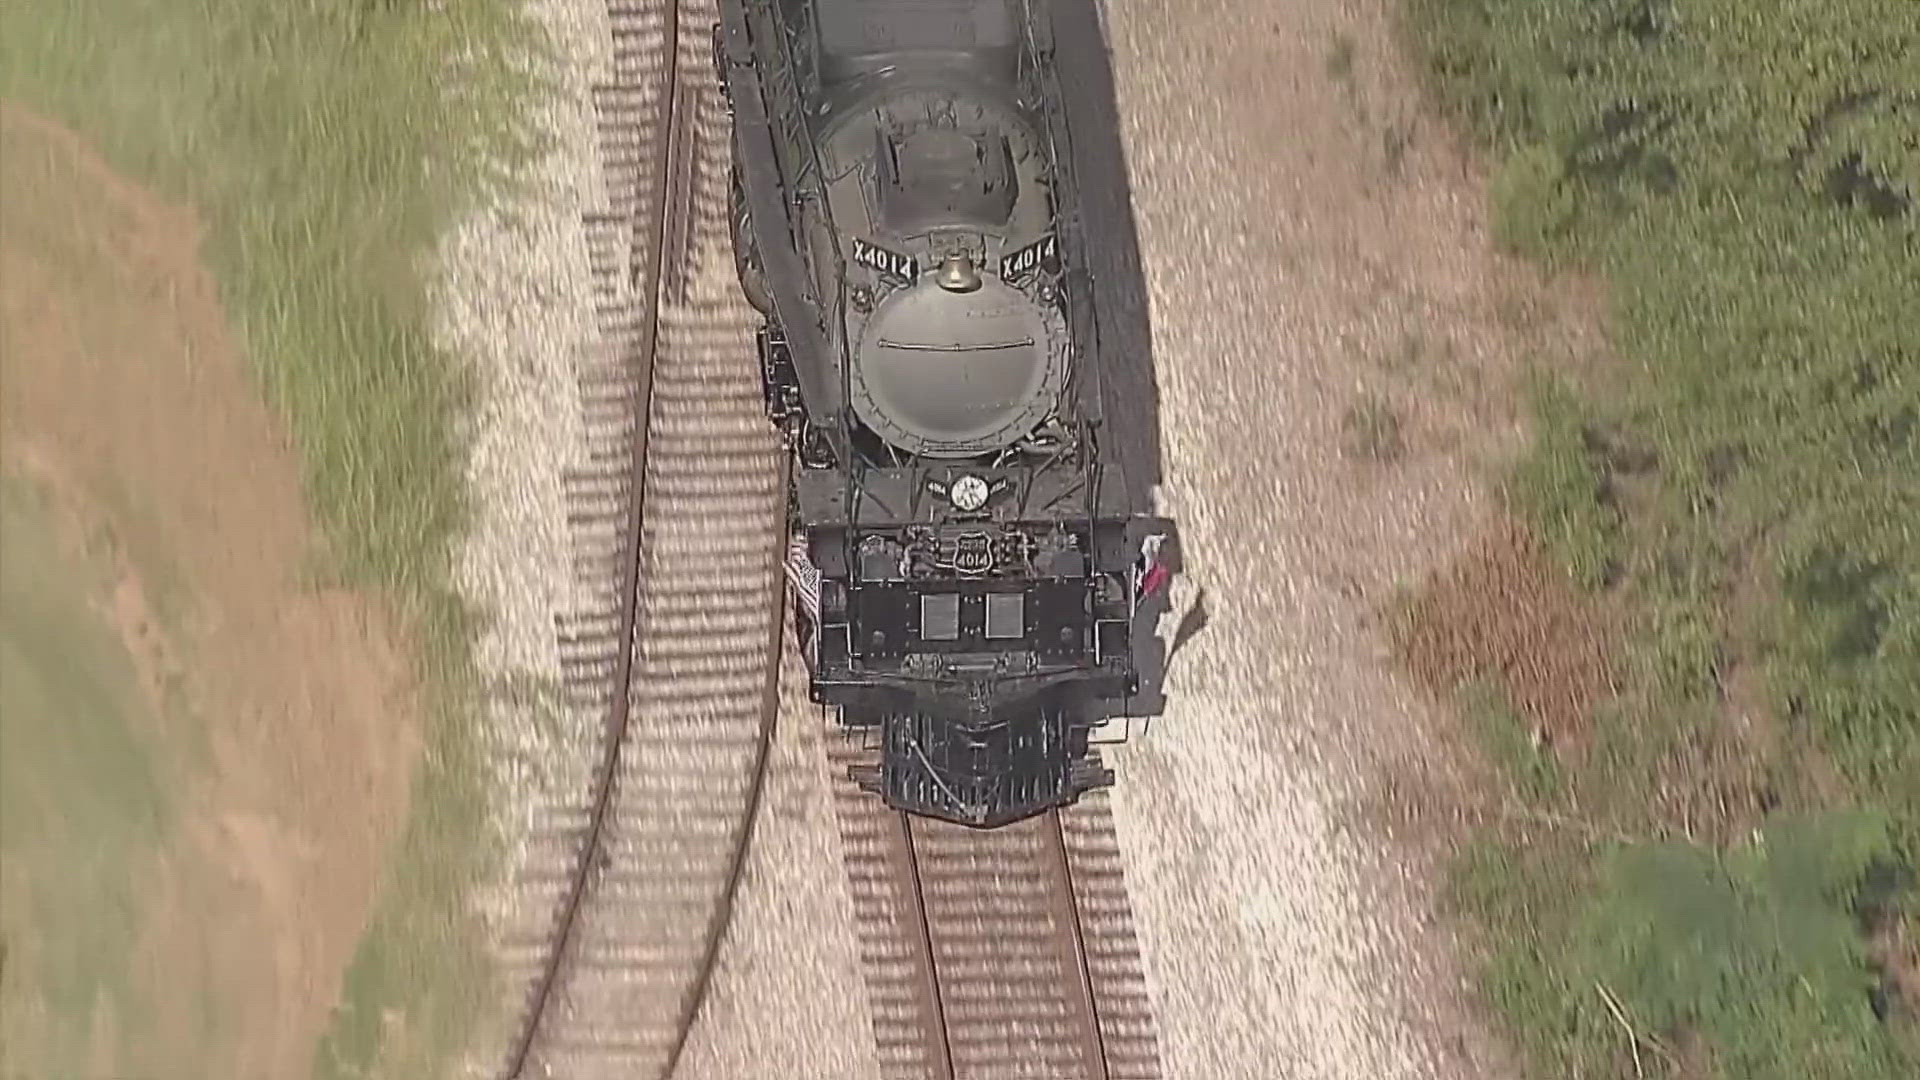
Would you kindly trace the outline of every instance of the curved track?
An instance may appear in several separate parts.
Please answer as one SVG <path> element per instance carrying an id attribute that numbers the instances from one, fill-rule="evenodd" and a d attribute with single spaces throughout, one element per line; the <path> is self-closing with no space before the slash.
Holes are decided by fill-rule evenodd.
<path id="1" fill-rule="evenodd" d="M 502 1074 L 508 1077 L 663 1077 L 671 1075 L 702 997 L 738 880 L 761 783 L 774 710 L 783 591 L 779 567 L 785 504 L 783 460 L 763 413 L 751 334 L 757 318 L 738 293 L 727 235 L 727 125 L 707 53 L 713 2 L 609 0 L 613 78 L 594 88 L 611 213 L 588 221 L 602 330 L 612 352 L 607 377 L 586 395 L 600 475 L 575 478 L 575 517 L 620 517 L 621 528 L 602 530 L 612 550 L 583 553 L 619 584 L 606 613 L 563 632 L 574 692 L 606 710 L 601 756 L 587 804 L 550 808 L 526 878 L 550 887 L 556 912 L 551 933 L 538 944 L 527 1004 Z"/>

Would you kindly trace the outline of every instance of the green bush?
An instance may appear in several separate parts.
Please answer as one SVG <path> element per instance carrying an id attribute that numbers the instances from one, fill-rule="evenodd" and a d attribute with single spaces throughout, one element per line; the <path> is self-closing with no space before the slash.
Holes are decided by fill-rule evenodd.
<path id="1" fill-rule="evenodd" d="M 1753 1080 L 1870 1080 L 1908 1075 L 1897 1046 L 1872 1006 L 1879 976 L 1870 963 L 1857 924 L 1862 888 L 1872 871 L 1891 857 L 1886 820 L 1871 814 L 1836 814 L 1776 821 L 1752 844 L 1721 855 L 1686 844 L 1635 845 L 1603 859 L 1598 888 L 1573 927 L 1574 946 L 1594 985 L 1608 989 L 1635 1030 L 1671 1043 L 1693 1033 L 1706 1038 L 1722 1076 Z"/>
<path id="2" fill-rule="evenodd" d="M 1859 932 L 1863 919 L 1882 917 L 1878 894 L 1895 859 L 1886 817 L 1869 812 L 1778 816 L 1748 844 L 1723 853 L 1683 842 L 1596 843 L 1563 832 L 1535 834 L 1526 844 L 1498 841 L 1477 846 L 1456 866 L 1454 900 L 1496 930 L 1482 969 L 1482 986 L 1493 1004 L 1516 1022 L 1516 1036 L 1542 1075 L 1597 1080 L 1628 1074 L 1637 1049 L 1647 1076 L 1714 1076 L 1734 1080 L 1875 1080 L 1909 1075 L 1912 1062 L 1877 1011 L 1884 984 Z M 1705 1047 L 1706 1074 L 1676 1068 L 1688 1045 Z"/>

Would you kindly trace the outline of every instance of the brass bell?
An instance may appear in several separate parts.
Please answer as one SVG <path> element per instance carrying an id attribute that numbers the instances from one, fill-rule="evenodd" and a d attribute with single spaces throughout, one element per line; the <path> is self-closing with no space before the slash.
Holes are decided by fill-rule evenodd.
<path id="1" fill-rule="evenodd" d="M 942 259 L 937 273 L 936 280 L 940 287 L 951 292 L 961 293 L 973 291 L 981 286 L 981 279 L 970 258 L 964 253 L 951 253 Z"/>

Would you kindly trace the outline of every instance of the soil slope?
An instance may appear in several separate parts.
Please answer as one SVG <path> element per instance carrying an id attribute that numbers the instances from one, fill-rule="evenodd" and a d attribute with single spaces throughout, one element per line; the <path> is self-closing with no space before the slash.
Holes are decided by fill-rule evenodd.
<path id="1" fill-rule="evenodd" d="M 199 260 L 200 230 L 193 216 L 118 176 L 69 131 L 13 105 L 0 105 L 4 242 L 0 244 L 0 375 L 4 375 L 4 459 L 10 485 L 30 492 L 49 542 L 78 573 L 108 650 L 123 652 L 138 691 L 118 736 L 156 792 L 148 803 L 117 802 L 108 759 L 74 742 L 106 720 L 60 707 L 85 695 L 53 695 L 8 719 L 8 780 L 43 784 L 38 835 L 7 829 L 4 1025 L 10 1066 L 28 1074 L 258 1079 L 304 1076 L 370 906 L 390 838 L 405 815 L 415 739 L 407 674 L 393 631 L 366 598 L 316 584 L 298 461 L 252 383 L 211 279 Z M 117 926 L 129 951 L 101 959 L 88 985 L 64 965 Z M 105 807 L 66 847 L 42 842 L 85 809 Z M 49 686 L 86 676 L 78 662 L 34 674 Z M 38 632 L 7 615 L 15 639 Z"/>

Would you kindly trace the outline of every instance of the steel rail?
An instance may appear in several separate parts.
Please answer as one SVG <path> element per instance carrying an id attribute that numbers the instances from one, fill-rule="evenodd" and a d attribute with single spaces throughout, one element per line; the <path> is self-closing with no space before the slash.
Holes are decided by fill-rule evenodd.
<path id="1" fill-rule="evenodd" d="M 616 632 L 621 644 L 614 674 L 614 695 L 604 726 L 601 759 L 595 769 L 589 822 L 551 942 L 503 1074 L 506 1080 L 521 1080 L 568 952 L 605 832 L 620 757 L 630 724 L 632 674 L 636 648 L 635 633 L 639 601 L 639 552 L 644 520 L 646 461 L 654 356 L 657 344 L 660 270 L 666 244 L 667 188 L 673 166 L 670 136 L 667 151 L 657 155 L 651 188 L 652 204 L 643 218 L 636 214 L 636 227 L 644 220 L 647 236 L 633 245 L 647 253 L 638 353 L 629 365 L 636 377 L 634 400 L 635 429 L 629 465 L 632 489 L 620 550 L 620 626 Z M 659 0 L 666 8 L 666 66 L 655 131 L 670 134 L 677 102 L 679 0 Z M 641 267 L 634 267 L 632 280 L 642 279 Z"/>

